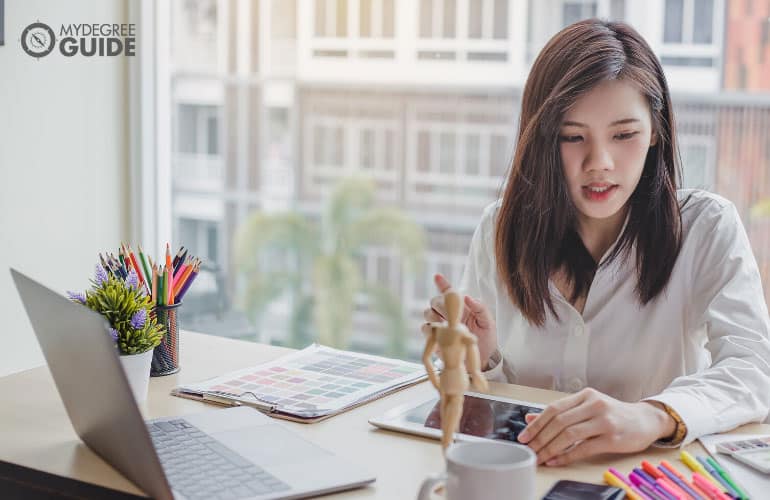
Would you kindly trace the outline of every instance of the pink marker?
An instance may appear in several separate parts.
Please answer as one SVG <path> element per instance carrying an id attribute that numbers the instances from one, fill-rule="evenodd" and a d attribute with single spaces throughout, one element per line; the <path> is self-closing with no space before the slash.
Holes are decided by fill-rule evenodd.
<path id="1" fill-rule="evenodd" d="M 693 472 L 692 476 L 693 480 L 693 483 L 707 493 L 711 499 L 716 500 L 730 500 L 730 497 L 726 496 L 723 492 L 718 489 L 708 480 L 698 472 Z"/>
<path id="2" fill-rule="evenodd" d="M 655 480 L 657 484 L 670 495 L 678 500 L 684 500 L 690 498 L 687 496 L 682 496 L 681 491 L 673 485 L 671 481 L 666 478 L 659 478 Z"/>

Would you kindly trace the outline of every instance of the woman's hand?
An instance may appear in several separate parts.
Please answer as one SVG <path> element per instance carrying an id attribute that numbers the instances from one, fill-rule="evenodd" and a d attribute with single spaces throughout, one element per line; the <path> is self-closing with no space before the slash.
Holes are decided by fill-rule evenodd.
<path id="1" fill-rule="evenodd" d="M 673 434 L 676 423 L 659 402 L 649 401 L 633 403 L 622 402 L 593 389 L 587 388 L 550 404 L 541 414 L 532 414 L 525 416 L 529 426 L 517 437 L 519 441 L 530 446 L 537 454 L 538 464 L 563 465 L 594 455 L 604 453 L 628 453 L 644 450 L 657 440 Z"/>
<path id="2" fill-rule="evenodd" d="M 461 321 L 477 338 L 482 370 L 486 368 L 490 356 L 497 347 L 497 339 L 495 323 L 487 307 L 480 302 L 468 296 L 465 296 Z M 446 321 L 446 312 L 443 294 L 452 286 L 442 274 L 435 274 L 434 281 L 441 295 L 431 298 L 430 307 L 424 310 L 424 319 L 429 323 Z M 429 333 L 430 325 L 424 324 L 422 328 L 423 333 Z"/>

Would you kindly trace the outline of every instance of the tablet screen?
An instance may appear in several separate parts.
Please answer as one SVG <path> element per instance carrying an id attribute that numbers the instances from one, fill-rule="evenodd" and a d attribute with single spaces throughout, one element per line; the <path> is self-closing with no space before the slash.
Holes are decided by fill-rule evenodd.
<path id="1" fill-rule="evenodd" d="M 466 395 L 464 399 L 463 412 L 459 428 L 459 432 L 464 434 L 507 441 L 516 441 L 519 433 L 526 427 L 525 417 L 526 413 L 541 413 L 542 409 L 509 402 L 489 399 Z M 419 424 L 432 428 L 441 429 L 439 400 L 435 399 L 427 402 L 410 410 L 404 417 L 407 421 Z"/>

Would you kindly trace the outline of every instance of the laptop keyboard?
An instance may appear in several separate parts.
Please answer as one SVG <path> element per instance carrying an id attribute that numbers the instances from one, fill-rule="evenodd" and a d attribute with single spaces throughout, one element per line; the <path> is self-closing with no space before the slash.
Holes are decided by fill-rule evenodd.
<path id="1" fill-rule="evenodd" d="M 172 487 L 190 500 L 205 499 L 233 500 L 289 490 L 289 486 L 195 427 L 184 419 L 177 419 L 166 421 L 148 423 L 148 429 L 164 470 Z"/>

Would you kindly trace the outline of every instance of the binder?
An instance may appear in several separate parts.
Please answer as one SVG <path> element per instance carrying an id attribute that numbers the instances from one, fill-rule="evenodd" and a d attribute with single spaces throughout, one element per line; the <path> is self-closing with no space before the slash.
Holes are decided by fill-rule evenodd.
<path id="1" fill-rule="evenodd" d="M 422 364 L 336 349 L 316 344 L 312 344 L 303 349 L 271 361 L 247 368 L 235 371 L 197 383 L 178 386 L 170 392 L 175 396 L 227 406 L 250 406 L 274 417 L 305 423 L 317 422 L 356 407 L 427 379 L 427 375 Z"/>

